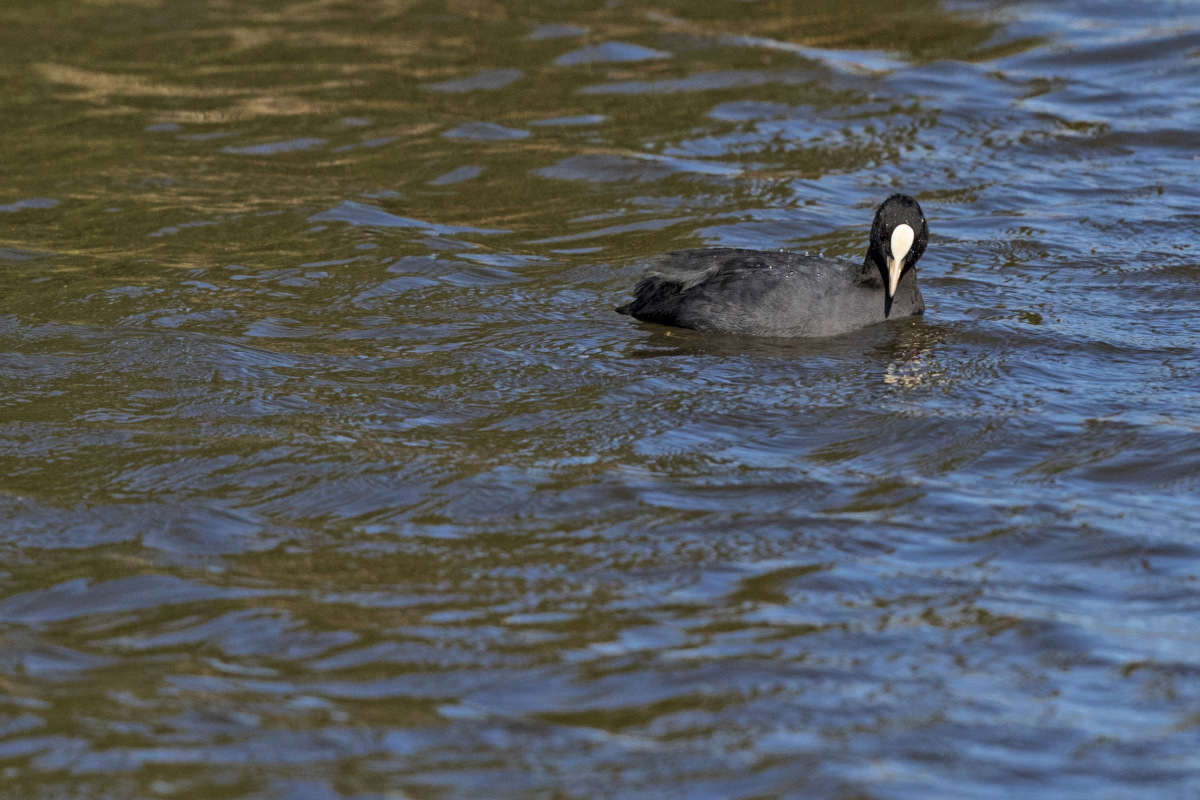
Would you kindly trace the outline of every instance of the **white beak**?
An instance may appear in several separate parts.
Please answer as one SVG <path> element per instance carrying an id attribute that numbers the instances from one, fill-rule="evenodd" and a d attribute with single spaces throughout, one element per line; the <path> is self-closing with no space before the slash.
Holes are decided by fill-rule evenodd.
<path id="1" fill-rule="evenodd" d="M 894 229 L 890 242 L 891 256 L 888 260 L 888 295 L 889 299 L 893 297 L 896 291 L 902 268 L 904 258 L 909 252 L 915 239 L 915 234 L 912 228 L 907 224 L 901 224 Z"/>

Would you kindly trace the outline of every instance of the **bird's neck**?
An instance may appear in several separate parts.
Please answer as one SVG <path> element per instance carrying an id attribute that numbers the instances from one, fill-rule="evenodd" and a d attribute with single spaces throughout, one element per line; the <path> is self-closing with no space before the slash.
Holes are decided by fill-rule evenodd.
<path id="1" fill-rule="evenodd" d="M 910 268 L 904 272 L 899 281 L 894 295 L 891 299 L 888 316 L 906 316 L 923 313 L 924 309 L 924 301 L 919 287 L 915 268 Z"/>
<path id="2" fill-rule="evenodd" d="M 867 252 L 857 277 L 857 282 L 873 288 L 886 287 L 887 280 L 886 258 L 872 249 Z"/>
<path id="3" fill-rule="evenodd" d="M 917 280 L 915 267 L 904 270 L 899 280 L 894 296 L 885 300 L 886 308 L 886 316 L 906 316 L 923 311 L 924 303 Z M 874 290 L 881 290 L 886 293 L 887 281 L 886 257 L 872 250 L 868 252 L 859 271 L 858 282 Z"/>

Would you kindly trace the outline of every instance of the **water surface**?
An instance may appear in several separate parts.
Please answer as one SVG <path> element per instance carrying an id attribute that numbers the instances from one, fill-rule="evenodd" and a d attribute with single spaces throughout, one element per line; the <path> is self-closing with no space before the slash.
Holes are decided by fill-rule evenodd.
<path id="1" fill-rule="evenodd" d="M 1200 444 L 1199 11 L 1168 0 L 982 4 L 926 2 L 521 3 L 494 1 L 48 2 L 5 7 L 0 182 L 0 791 L 6 797 L 407 798 L 1190 798 L 1200 782 Z M 919 196 L 934 234 L 920 269 L 928 315 L 828 340 L 788 342 L 720 338 L 636 323 L 615 313 L 650 254 L 695 245 L 786 247 L 860 258 L 874 204 L 901 189 Z"/>

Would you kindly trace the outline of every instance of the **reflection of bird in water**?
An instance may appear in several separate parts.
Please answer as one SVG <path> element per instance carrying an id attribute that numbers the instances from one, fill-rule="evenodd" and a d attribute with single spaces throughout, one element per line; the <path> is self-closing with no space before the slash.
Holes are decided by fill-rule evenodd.
<path id="1" fill-rule="evenodd" d="M 933 382 L 946 374 L 936 355 L 937 346 L 943 342 L 947 332 L 931 326 L 922 326 L 918 328 L 910 328 L 902 339 L 877 347 L 876 351 L 885 367 L 882 379 L 885 384 L 903 388 L 913 388 Z"/>
<path id="2" fill-rule="evenodd" d="M 862 263 L 787 252 L 720 248 L 684 250 L 661 255 L 651 261 L 649 273 L 634 289 L 635 299 L 616 310 L 640 320 L 716 333 L 779 337 L 831 336 L 890 319 L 924 314 L 924 305 L 914 267 L 926 247 L 929 229 L 917 200 L 897 193 L 883 202 L 875 214 L 867 253 Z"/>

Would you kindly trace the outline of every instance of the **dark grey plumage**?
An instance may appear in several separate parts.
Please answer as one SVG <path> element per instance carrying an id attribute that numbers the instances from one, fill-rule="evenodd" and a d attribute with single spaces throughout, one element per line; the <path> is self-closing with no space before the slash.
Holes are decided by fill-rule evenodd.
<path id="1" fill-rule="evenodd" d="M 649 262 L 649 272 L 634 289 L 634 300 L 616 310 L 643 321 L 718 333 L 779 337 L 831 336 L 890 319 L 923 314 L 925 308 L 914 267 L 926 247 L 929 232 L 919 204 L 909 196 L 896 194 L 886 199 L 876 212 L 867 253 L 862 263 L 788 252 L 722 248 L 677 251 L 659 256 Z M 899 276 L 893 296 L 888 297 L 888 279 L 893 240 L 899 243 L 906 238 L 912 245 L 898 262 Z M 912 236 L 893 236 L 900 225 L 909 225 Z"/>

